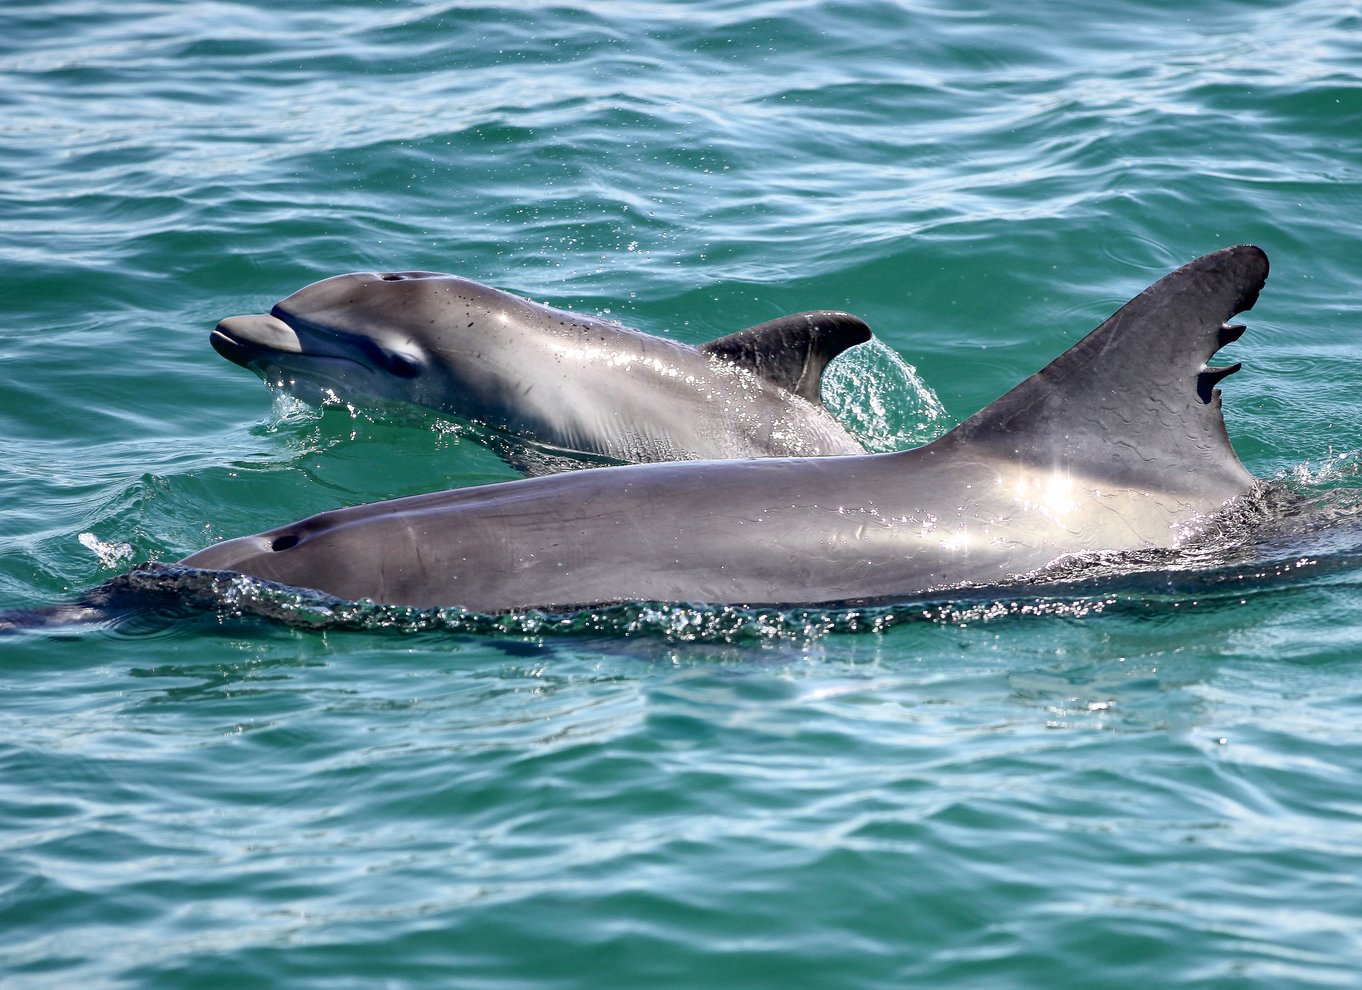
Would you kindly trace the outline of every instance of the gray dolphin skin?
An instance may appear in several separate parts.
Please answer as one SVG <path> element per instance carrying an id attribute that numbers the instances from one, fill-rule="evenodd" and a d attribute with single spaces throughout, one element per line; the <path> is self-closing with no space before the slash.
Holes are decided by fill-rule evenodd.
<path id="1" fill-rule="evenodd" d="M 1245 329 L 1226 320 L 1252 307 L 1269 271 L 1265 253 L 1246 244 L 1211 253 L 1159 280 L 1045 368 L 942 437 L 920 449 L 873 455 L 692 462 L 614 467 L 411 497 L 328 512 L 260 534 L 219 543 L 184 559 L 182 565 L 235 572 L 345 598 L 424 607 L 459 606 L 486 612 L 532 607 L 563 609 L 629 600 L 750 605 L 831 604 L 914 596 L 925 591 L 1008 581 L 1071 554 L 1175 546 L 1197 522 L 1255 484 L 1229 445 L 1216 383 L 1239 366 L 1207 367 L 1206 361 Z"/>
<path id="2" fill-rule="evenodd" d="M 870 329 L 858 318 L 839 312 L 801 313 L 779 319 L 697 346 L 652 336 L 612 322 L 564 312 L 457 276 L 425 272 L 343 274 L 311 284 L 279 302 L 269 315 L 235 316 L 221 321 L 209 339 L 220 355 L 259 374 L 266 382 L 314 403 L 396 401 L 428 407 L 549 447 L 627 462 L 768 456 L 808 456 L 861 453 L 865 450 L 822 405 L 820 389 L 823 366 L 845 349 L 870 339 Z"/>

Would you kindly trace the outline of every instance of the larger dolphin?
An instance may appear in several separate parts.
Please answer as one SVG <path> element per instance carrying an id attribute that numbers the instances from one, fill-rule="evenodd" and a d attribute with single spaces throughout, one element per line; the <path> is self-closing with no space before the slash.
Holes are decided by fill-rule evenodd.
<path id="1" fill-rule="evenodd" d="M 426 607 L 455 605 L 488 612 L 526 607 L 570 608 L 624 600 L 744 604 L 817 604 L 911 596 L 929 589 L 1004 582 L 1073 553 L 1176 546 L 1188 526 L 1254 484 L 1225 435 L 1218 381 L 1239 366 L 1208 368 L 1207 360 L 1244 330 L 1225 321 L 1253 305 L 1269 271 L 1265 253 L 1247 244 L 1211 253 L 1161 279 L 1042 370 L 932 444 L 908 451 L 845 457 L 696 462 L 618 467 L 410 497 L 331 511 L 253 536 L 218 543 L 184 559 L 183 565 L 236 572 L 346 598 Z"/>
<path id="2" fill-rule="evenodd" d="M 611 322 L 554 309 L 463 278 L 428 272 L 342 274 L 311 284 L 280 301 L 269 314 L 232 317 L 221 321 L 209 339 L 221 355 L 307 400 L 398 401 L 430 407 L 542 445 L 626 462 L 767 456 L 803 456 L 860 453 L 864 450 L 821 404 L 822 369 L 834 356 L 872 336 L 863 321 L 839 311 L 794 314 L 697 346 L 653 336 Z"/>

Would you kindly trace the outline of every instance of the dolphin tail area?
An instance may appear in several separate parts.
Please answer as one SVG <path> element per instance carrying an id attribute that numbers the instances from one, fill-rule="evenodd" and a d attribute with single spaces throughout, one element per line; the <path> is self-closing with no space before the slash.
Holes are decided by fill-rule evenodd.
<path id="1" fill-rule="evenodd" d="M 1238 339 L 1245 327 L 1227 321 L 1254 305 L 1269 273 L 1266 254 L 1255 246 L 1241 245 L 1210 253 L 1169 274 L 1138 295 L 1062 355 L 935 443 L 944 447 L 966 443 L 993 456 L 1048 469 L 1065 468 L 1115 486 L 1176 491 L 1198 498 L 1225 500 L 1245 490 L 1254 482 L 1231 447 L 1222 416 L 1219 381 L 1239 368 L 1239 364 L 1211 368 L 1207 363 L 1220 348 Z"/>
<path id="2" fill-rule="evenodd" d="M 155 563 L 141 563 L 128 572 L 82 592 L 72 601 L 29 608 L 0 610 L 0 637 L 36 631 L 59 633 L 130 625 L 153 628 L 170 621 L 217 609 L 225 599 L 218 585 L 219 575 Z"/>
<path id="3" fill-rule="evenodd" d="M 739 365 L 816 405 L 821 405 L 821 382 L 824 369 L 831 360 L 849 348 L 870 340 L 872 335 L 869 326 L 857 317 L 839 311 L 816 311 L 789 315 L 753 326 L 724 337 L 697 346 L 704 353 Z"/>
<path id="4" fill-rule="evenodd" d="M 136 610 L 139 604 L 129 596 L 108 594 L 103 586 L 86 592 L 74 601 L 30 608 L 0 610 L 0 637 L 27 631 L 58 631 L 114 624 Z"/>

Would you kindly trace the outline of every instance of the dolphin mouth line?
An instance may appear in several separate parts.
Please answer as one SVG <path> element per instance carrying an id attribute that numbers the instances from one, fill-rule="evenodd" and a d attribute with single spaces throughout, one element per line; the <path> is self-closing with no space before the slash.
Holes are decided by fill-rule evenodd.
<path id="1" fill-rule="evenodd" d="M 235 336 L 220 326 L 210 333 L 209 343 L 221 356 L 240 366 L 253 369 L 264 360 L 292 353 L 296 356 L 301 356 L 301 352 L 292 352 Z"/>
<path id="2" fill-rule="evenodd" d="M 329 340 L 343 341 L 346 334 L 282 312 L 277 307 L 270 313 L 230 317 L 221 321 L 210 334 L 210 344 L 225 359 L 262 375 L 271 371 L 290 373 L 311 372 L 328 365 L 359 368 L 371 373 L 377 370 L 361 349 L 348 349 L 343 346 L 326 346 Z"/>
<path id="3" fill-rule="evenodd" d="M 219 354 L 230 361 L 267 379 L 304 374 L 309 378 L 319 380 L 332 379 L 332 383 L 338 385 L 344 384 L 344 368 L 372 370 L 362 362 L 336 355 L 305 352 L 295 352 L 240 343 L 227 334 L 214 330 L 210 335 L 210 343 Z M 328 375 L 323 373 L 326 368 L 335 368 L 334 374 Z"/>

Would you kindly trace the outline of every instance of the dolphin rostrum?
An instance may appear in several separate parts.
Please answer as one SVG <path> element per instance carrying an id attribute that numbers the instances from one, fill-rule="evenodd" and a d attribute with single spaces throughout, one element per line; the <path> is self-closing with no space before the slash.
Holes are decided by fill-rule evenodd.
<path id="1" fill-rule="evenodd" d="M 696 346 L 649 335 L 609 321 L 563 312 L 457 276 L 423 272 L 343 274 L 314 283 L 279 301 L 270 314 L 231 317 L 220 322 L 209 338 L 219 354 L 307 401 L 397 401 L 429 407 L 538 444 L 624 462 L 768 456 L 805 456 L 862 453 L 864 449 L 822 405 L 820 389 L 823 366 L 844 350 L 871 338 L 864 322 L 843 312 L 798 313 Z"/>
<path id="2" fill-rule="evenodd" d="M 888 599 L 972 584 L 997 585 L 1073 554 L 1175 546 L 1199 520 L 1254 484 L 1227 440 L 1216 382 L 1239 367 L 1207 367 L 1211 355 L 1244 332 L 1227 319 L 1252 307 L 1267 277 L 1267 258 L 1259 248 L 1243 245 L 1208 254 L 1156 282 L 1042 370 L 931 444 L 901 452 L 857 456 L 690 462 L 615 467 L 409 497 L 326 512 L 261 534 L 218 543 L 184 559 L 186 567 L 231 571 L 349 599 L 427 607 L 460 606 L 479 611 L 583 607 L 624 600 L 762 605 L 825 604 Z"/>

